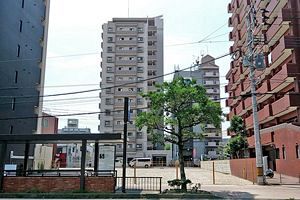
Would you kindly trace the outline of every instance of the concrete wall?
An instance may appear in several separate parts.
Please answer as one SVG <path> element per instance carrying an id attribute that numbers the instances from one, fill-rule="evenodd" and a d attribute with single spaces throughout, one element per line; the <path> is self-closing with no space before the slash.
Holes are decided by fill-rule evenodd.
<path id="1" fill-rule="evenodd" d="M 209 170 L 213 170 L 213 162 L 215 163 L 215 171 L 218 172 L 229 174 L 231 173 L 230 166 L 230 160 L 216 160 L 214 161 L 201 161 L 201 168 L 204 169 Z"/>
<path id="2" fill-rule="evenodd" d="M 34 190 L 41 192 L 60 192 L 75 191 L 80 189 L 80 177 L 4 177 L 4 181 L 3 192 L 26 192 Z M 86 186 L 86 191 L 93 192 L 114 192 L 115 186 L 115 177 L 86 177 L 85 188 Z"/>

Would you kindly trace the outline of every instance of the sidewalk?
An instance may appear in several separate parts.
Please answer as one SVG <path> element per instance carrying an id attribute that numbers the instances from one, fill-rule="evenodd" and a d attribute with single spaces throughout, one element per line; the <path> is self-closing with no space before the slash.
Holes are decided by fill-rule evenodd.
<path id="1" fill-rule="evenodd" d="M 239 185 L 202 185 L 201 189 L 212 193 L 213 195 L 221 197 L 228 199 L 291 199 L 300 199 L 300 185 L 280 185 L 282 186 L 276 185 L 261 186 L 255 185 L 243 185 L 245 186 Z"/>

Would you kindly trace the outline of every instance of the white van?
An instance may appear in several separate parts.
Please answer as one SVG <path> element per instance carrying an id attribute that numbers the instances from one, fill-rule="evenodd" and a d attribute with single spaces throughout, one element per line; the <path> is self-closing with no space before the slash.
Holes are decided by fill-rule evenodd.
<path id="1" fill-rule="evenodd" d="M 148 168 L 152 166 L 152 159 L 150 158 L 136 158 L 132 159 L 129 163 L 129 166 L 131 167 L 135 167 L 134 166 L 136 163 L 136 167 L 143 167 Z"/>

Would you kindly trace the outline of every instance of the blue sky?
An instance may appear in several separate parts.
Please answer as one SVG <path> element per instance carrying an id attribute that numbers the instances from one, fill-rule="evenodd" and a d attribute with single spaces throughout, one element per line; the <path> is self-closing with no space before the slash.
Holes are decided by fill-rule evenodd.
<path id="1" fill-rule="evenodd" d="M 208 53 L 214 57 L 217 57 L 227 53 L 231 43 L 228 40 L 228 34 L 230 30 L 227 26 L 228 17 L 227 6 L 230 0 L 211 0 L 209 1 L 199 0 L 111 0 L 107 1 L 101 0 L 51 0 L 49 32 L 48 35 L 48 56 L 46 67 L 45 94 L 54 94 L 58 93 L 69 92 L 99 88 L 100 75 L 101 31 L 102 33 L 101 25 L 115 17 L 128 17 L 128 1 L 129 3 L 129 17 L 151 17 L 163 15 L 164 21 L 164 73 L 166 73 L 174 71 L 174 65 L 179 65 L 180 68 L 185 68 L 191 65 L 197 58 Z M 63 114 L 83 112 L 95 112 L 99 111 L 98 105 L 99 101 L 99 92 L 92 92 L 79 95 L 72 95 L 53 98 L 46 98 L 44 104 L 44 110 L 53 114 Z M 99 123 L 97 115 L 88 115 L 84 116 L 76 116 L 68 118 L 78 118 L 81 127 L 88 127 L 92 129 L 92 132 L 97 132 L 97 126 Z M 229 68 L 230 56 L 216 61 L 220 67 L 221 83 L 221 96 L 224 97 L 225 76 Z M 185 45 L 172 46 L 175 44 L 190 43 L 199 41 L 213 32 L 218 29 L 219 30 L 209 37 L 220 36 L 209 40 L 209 42 Z M 67 117 L 60 117 L 59 124 L 60 128 L 65 126 Z M 54 99 L 68 99 L 73 98 L 73 100 L 57 101 L 51 101 Z M 76 98 L 86 97 L 85 101 Z M 170 80 L 172 77 L 165 77 L 165 80 Z M 228 124 L 223 124 L 225 129 Z M 224 107 L 224 101 L 221 105 Z"/>

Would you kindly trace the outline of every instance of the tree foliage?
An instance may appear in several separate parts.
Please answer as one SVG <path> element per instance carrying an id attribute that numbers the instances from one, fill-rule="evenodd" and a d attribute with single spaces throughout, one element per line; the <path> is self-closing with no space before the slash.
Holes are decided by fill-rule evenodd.
<path id="1" fill-rule="evenodd" d="M 228 129 L 233 135 L 232 137 L 229 141 L 225 149 L 226 149 L 226 153 L 230 154 L 232 158 L 240 158 L 244 156 L 245 155 L 245 151 L 248 147 L 248 143 L 247 142 L 245 124 L 244 126 L 243 119 L 239 116 L 233 116 L 233 117 L 230 123 L 231 124 L 229 128 Z"/>
<path id="2" fill-rule="evenodd" d="M 206 124 L 214 124 L 216 128 L 219 128 L 221 123 L 221 118 L 222 112 L 219 104 L 210 100 L 206 94 L 206 90 L 203 86 L 197 85 L 195 81 L 186 80 L 180 77 L 179 77 L 168 83 L 167 81 L 160 85 L 156 85 L 157 91 L 142 95 L 151 102 L 149 111 L 140 113 L 136 121 L 136 125 L 140 128 L 146 126 L 149 134 L 151 134 L 153 139 L 160 142 L 166 141 L 178 145 L 178 150 L 181 175 L 181 179 L 184 183 L 186 179 L 185 176 L 183 154 L 183 144 L 192 138 L 201 138 L 202 134 L 199 132 L 194 132 L 192 127 L 196 125 L 201 125 L 203 131 Z M 186 185 L 183 184 L 181 189 L 186 190 Z M 157 130 L 166 133 L 164 134 L 158 134 Z"/>

